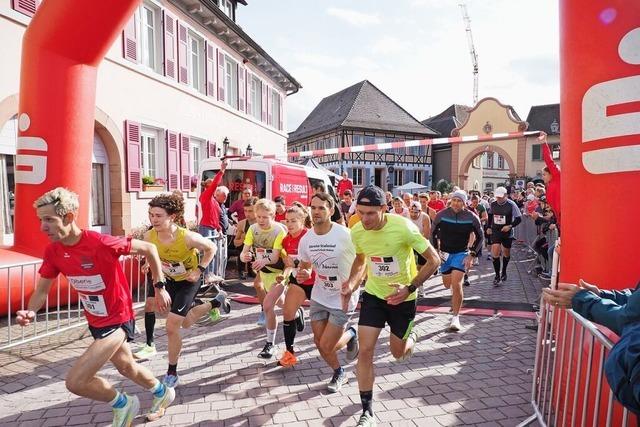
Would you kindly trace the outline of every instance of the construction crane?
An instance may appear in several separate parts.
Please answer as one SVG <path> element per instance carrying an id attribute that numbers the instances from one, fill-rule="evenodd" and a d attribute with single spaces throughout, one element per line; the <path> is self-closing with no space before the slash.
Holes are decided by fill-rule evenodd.
<path id="1" fill-rule="evenodd" d="M 466 4 L 461 2 L 459 5 L 461 9 L 463 18 L 466 28 L 467 39 L 471 57 L 473 69 L 474 82 L 473 91 L 473 105 L 475 106 L 478 100 L 478 74 L 479 70 L 478 65 L 478 56 L 474 44 L 471 28 L 471 21 L 468 14 Z"/>

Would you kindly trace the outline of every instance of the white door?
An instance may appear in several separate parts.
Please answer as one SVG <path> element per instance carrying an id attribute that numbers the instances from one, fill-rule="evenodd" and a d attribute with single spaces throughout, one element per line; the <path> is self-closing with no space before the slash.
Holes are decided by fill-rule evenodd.
<path id="1" fill-rule="evenodd" d="M 102 233 L 111 234 L 110 194 L 109 177 L 109 165 L 108 156 L 103 143 L 98 134 L 94 133 L 92 160 L 91 183 L 91 195 L 90 218 L 91 229 Z"/>

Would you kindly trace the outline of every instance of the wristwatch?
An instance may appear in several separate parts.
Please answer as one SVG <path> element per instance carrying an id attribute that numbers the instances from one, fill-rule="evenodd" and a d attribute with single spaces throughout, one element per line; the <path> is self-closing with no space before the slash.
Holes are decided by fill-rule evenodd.
<path id="1" fill-rule="evenodd" d="M 416 291 L 417 287 L 416 285 L 412 284 L 410 284 L 407 288 L 410 294 L 411 293 L 412 293 Z"/>
<path id="2" fill-rule="evenodd" d="M 471 257 L 476 257 L 477 255 L 475 251 L 471 250 L 469 251 L 469 255 L 473 256 Z"/>
<path id="3" fill-rule="evenodd" d="M 164 289 L 166 285 L 166 282 L 162 281 L 154 284 L 154 288 L 159 289 Z"/>
<path id="4" fill-rule="evenodd" d="M 204 267 L 200 265 L 197 266 L 197 268 L 201 271 L 199 272 L 204 273 L 206 271 L 206 267 Z"/>

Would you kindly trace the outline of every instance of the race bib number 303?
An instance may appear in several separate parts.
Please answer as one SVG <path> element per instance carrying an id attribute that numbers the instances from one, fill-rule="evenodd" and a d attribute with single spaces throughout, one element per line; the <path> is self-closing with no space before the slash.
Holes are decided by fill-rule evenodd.
<path id="1" fill-rule="evenodd" d="M 373 256 L 375 257 L 370 257 L 371 269 L 374 276 L 381 277 L 392 277 L 400 273 L 398 261 L 397 261 L 396 257 L 377 257 Z"/>

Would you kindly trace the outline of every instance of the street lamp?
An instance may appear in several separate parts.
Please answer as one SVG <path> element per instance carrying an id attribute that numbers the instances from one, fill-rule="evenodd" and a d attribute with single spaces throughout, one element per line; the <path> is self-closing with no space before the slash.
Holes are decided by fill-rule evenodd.
<path id="1" fill-rule="evenodd" d="M 249 143 L 246 149 L 246 156 L 251 157 L 253 153 L 253 150 L 250 144 Z"/>
<path id="2" fill-rule="evenodd" d="M 226 156 L 227 156 L 229 145 L 230 143 L 227 137 L 225 137 L 223 141 L 223 155 Z"/>

